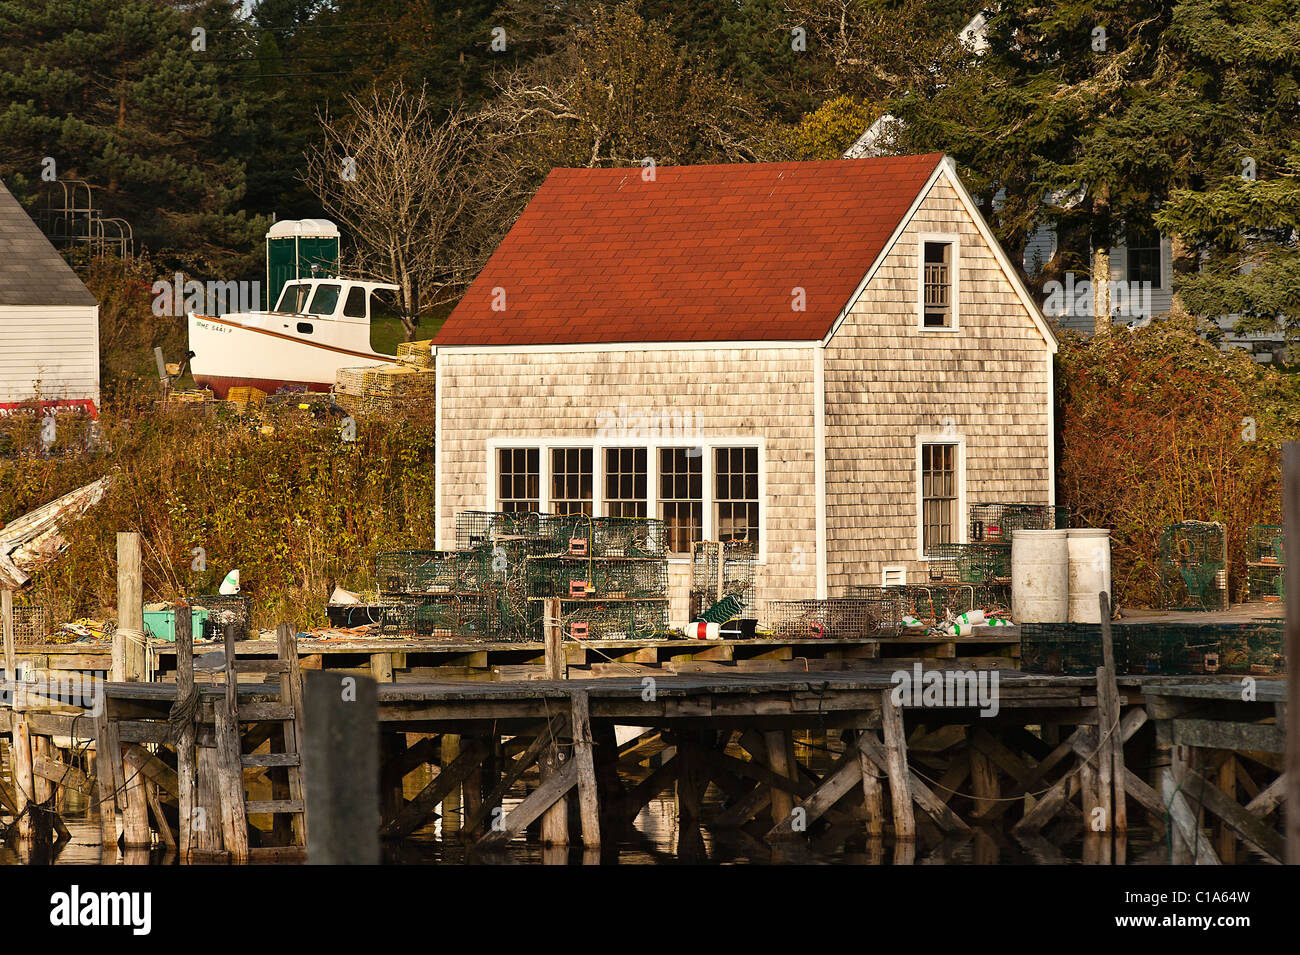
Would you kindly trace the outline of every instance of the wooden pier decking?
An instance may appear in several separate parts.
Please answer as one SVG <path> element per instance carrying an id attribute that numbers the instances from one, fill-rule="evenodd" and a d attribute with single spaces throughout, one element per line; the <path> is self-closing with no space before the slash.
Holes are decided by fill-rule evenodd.
<path id="1" fill-rule="evenodd" d="M 678 856 L 702 859 L 705 830 L 729 830 L 768 844 L 806 840 L 824 848 L 856 837 L 908 845 L 1010 836 L 1043 861 L 1060 861 L 1060 843 L 1085 833 L 1097 861 L 1123 861 L 1122 838 L 1130 809 L 1159 832 L 1168 827 L 1174 858 L 1229 862 L 1242 840 L 1267 859 L 1279 860 L 1281 838 L 1271 821 L 1282 792 L 1277 703 L 1286 696 L 1283 678 L 1258 679 L 1255 699 L 1242 701 L 1241 678 L 1122 677 L 1106 680 L 998 671 L 998 714 L 981 717 L 978 705 L 937 707 L 893 702 L 895 661 L 877 660 L 861 668 L 752 672 L 644 673 L 599 678 L 551 660 L 552 680 L 381 682 L 377 685 L 380 816 L 376 824 L 385 839 L 398 840 L 438 820 L 442 839 L 462 839 L 484 854 L 529 831 L 546 843 L 594 846 L 619 839 L 652 798 L 671 793 L 679 814 Z M 174 845 L 183 859 L 291 861 L 302 858 L 302 842 L 264 813 L 296 806 L 290 794 L 254 800 L 251 789 L 294 760 L 270 739 L 284 719 L 284 667 L 269 683 L 198 684 L 191 725 L 175 718 L 186 691 L 175 683 L 103 683 L 105 706 L 97 716 L 31 700 L 21 710 L 0 709 L 0 737 L 9 742 L 14 784 L 0 793 L 10 815 L 24 790 L 29 804 L 55 807 L 59 786 L 84 790 L 101 816 L 104 841 L 124 843 Z M 239 651 L 218 669 L 247 679 L 272 667 Z M 188 725 L 196 729 L 191 796 L 184 798 L 189 764 L 180 732 Z M 79 741 L 97 748 L 94 772 L 86 772 L 75 757 Z M 927 660 L 925 670 L 971 671 L 952 658 Z M 179 826 L 197 807 L 215 823 L 201 828 Z M 617 742 L 615 727 L 638 727 L 635 737 Z M 524 786 L 525 796 L 507 807 L 504 796 Z M 224 712 L 239 715 L 234 743 Z"/>
<path id="2" fill-rule="evenodd" d="M 637 639 L 567 641 L 563 648 L 569 669 L 589 671 L 590 675 L 630 675 L 637 672 L 688 671 L 729 668 L 753 671 L 797 669 L 840 669 L 866 666 L 875 660 L 960 659 L 969 666 L 1013 666 L 1018 657 L 1019 635 L 1014 627 L 993 629 L 986 635 L 962 638 L 919 634 L 857 639 L 759 639 L 737 640 Z M 382 682 L 446 680 L 525 680 L 545 677 L 545 644 L 541 642 L 492 642 L 445 639 L 339 635 L 297 638 L 296 644 L 302 669 L 323 669 L 371 675 Z M 110 643 L 37 644 L 18 651 L 18 663 L 34 670 L 106 672 L 112 667 Z M 170 641 L 150 640 L 149 649 L 159 681 L 176 680 L 177 646 Z M 240 658 L 274 658 L 278 651 L 276 638 L 259 636 L 236 644 Z M 220 651 L 220 643 L 195 641 L 195 653 Z"/>

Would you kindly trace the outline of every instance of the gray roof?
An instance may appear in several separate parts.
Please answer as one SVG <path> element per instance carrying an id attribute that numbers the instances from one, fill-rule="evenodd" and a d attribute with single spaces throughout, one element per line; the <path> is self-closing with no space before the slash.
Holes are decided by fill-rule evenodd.
<path id="1" fill-rule="evenodd" d="M 67 306 L 92 306 L 98 304 L 94 297 L 9 191 L 0 182 L 0 305 Z"/>

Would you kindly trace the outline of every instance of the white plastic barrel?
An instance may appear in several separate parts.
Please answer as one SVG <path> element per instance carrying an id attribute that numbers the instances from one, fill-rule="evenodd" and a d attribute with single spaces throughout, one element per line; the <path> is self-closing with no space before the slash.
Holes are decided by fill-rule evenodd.
<path id="1" fill-rule="evenodd" d="M 1031 623 L 1062 623 L 1067 621 L 1069 609 L 1069 569 L 1068 532 L 1064 530 L 1026 530 L 1016 529 L 1012 538 L 1012 619 L 1016 624 Z"/>
<path id="2" fill-rule="evenodd" d="M 1099 528 L 1073 528 L 1068 530 L 1069 586 L 1069 622 L 1082 623 L 1101 623 L 1099 593 L 1111 591 L 1111 561 L 1109 529 Z"/>

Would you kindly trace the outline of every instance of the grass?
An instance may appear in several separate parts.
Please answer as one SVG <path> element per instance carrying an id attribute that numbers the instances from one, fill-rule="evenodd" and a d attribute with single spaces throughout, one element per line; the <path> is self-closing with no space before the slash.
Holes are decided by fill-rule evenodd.
<path id="1" fill-rule="evenodd" d="M 384 354 L 395 355 L 397 345 L 406 340 L 405 331 L 398 316 L 376 316 L 372 318 L 371 325 L 370 343 L 372 350 Z M 453 306 L 448 304 L 435 309 L 433 315 L 424 318 L 416 331 L 416 340 L 425 340 L 433 337 L 445 321 Z"/>

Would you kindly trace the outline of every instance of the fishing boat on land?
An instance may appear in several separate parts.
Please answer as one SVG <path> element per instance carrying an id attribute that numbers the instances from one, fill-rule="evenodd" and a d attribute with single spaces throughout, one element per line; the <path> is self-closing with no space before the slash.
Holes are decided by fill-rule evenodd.
<path id="1" fill-rule="evenodd" d="M 250 386 L 270 394 L 285 386 L 320 392 L 331 390 L 338 368 L 394 365 L 397 358 L 370 349 L 371 318 L 380 312 L 382 294 L 397 291 L 398 285 L 341 278 L 312 278 L 291 281 L 284 286 L 273 310 L 213 315 L 188 314 L 190 366 L 197 387 L 210 389 L 223 400 L 231 388 Z"/>

